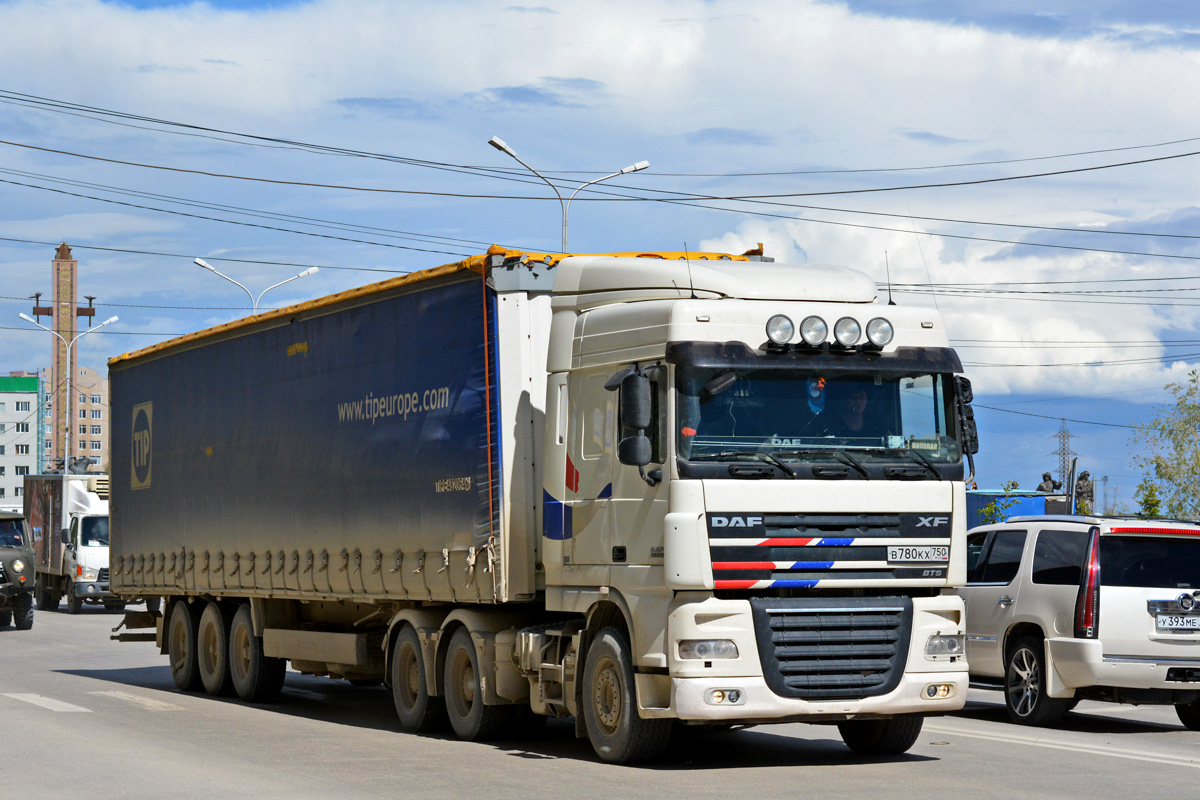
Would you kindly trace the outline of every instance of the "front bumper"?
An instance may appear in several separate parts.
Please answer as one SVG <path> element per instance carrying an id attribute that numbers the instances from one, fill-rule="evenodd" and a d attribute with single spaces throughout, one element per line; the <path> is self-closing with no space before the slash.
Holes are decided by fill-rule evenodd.
<path id="1" fill-rule="evenodd" d="M 72 587 L 72 594 L 77 597 L 90 598 L 94 598 L 98 599 L 111 596 L 110 585 L 108 582 L 91 581 L 73 581 L 71 585 Z"/>
<path id="2" fill-rule="evenodd" d="M 673 704 L 680 720 L 704 722 L 836 722 L 848 719 L 880 717 L 901 714 L 943 714 L 961 709 L 965 705 L 968 681 L 965 671 L 932 673 L 913 673 L 903 675 L 897 688 L 887 694 L 851 700 L 811 701 L 782 697 L 773 692 L 762 677 L 744 678 L 673 678 Z M 745 703 L 736 705 L 712 705 L 705 701 L 709 692 L 715 689 L 738 689 L 744 693 Z M 931 685 L 948 685 L 952 687 L 949 697 L 932 699 L 925 697 L 925 688 Z"/>
<path id="3" fill-rule="evenodd" d="M 8 582 L 0 583 L 0 597 L 8 598 L 33 592 L 34 582 L 31 578 L 26 580 L 25 584 Z"/>
<path id="4" fill-rule="evenodd" d="M 1200 681 L 1167 680 L 1169 670 L 1200 670 L 1200 651 L 1191 656 L 1169 657 L 1138 656 L 1105 654 L 1102 640 L 1065 638 L 1055 638 L 1048 641 L 1051 663 L 1066 688 L 1075 689 L 1096 686 L 1137 689 L 1200 690 Z"/>

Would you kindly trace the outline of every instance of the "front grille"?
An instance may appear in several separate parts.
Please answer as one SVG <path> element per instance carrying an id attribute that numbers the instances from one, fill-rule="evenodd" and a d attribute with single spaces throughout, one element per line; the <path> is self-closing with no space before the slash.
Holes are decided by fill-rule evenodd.
<path id="1" fill-rule="evenodd" d="M 889 561 L 889 547 L 938 546 L 948 555 L 952 525 L 950 513 L 905 513 L 883 514 L 833 513 L 796 514 L 708 513 L 709 540 L 716 590 L 806 589 L 835 587 L 839 582 L 883 586 L 893 581 L 918 579 L 946 581 L 949 561 Z"/>
<path id="2" fill-rule="evenodd" d="M 101 568 L 98 573 L 98 581 L 103 582 L 107 582 L 109 579 L 109 568 Z"/>
<path id="3" fill-rule="evenodd" d="M 814 700 L 853 699 L 884 694 L 895 688 L 902 676 L 908 652 L 912 613 L 911 599 L 904 597 L 866 597 L 862 598 L 753 598 L 751 602 L 759 652 L 767 684 L 777 695 Z"/>

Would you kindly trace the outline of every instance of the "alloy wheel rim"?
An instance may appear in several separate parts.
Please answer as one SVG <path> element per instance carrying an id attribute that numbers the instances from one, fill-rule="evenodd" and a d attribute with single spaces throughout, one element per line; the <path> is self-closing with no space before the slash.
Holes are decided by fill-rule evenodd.
<path id="1" fill-rule="evenodd" d="M 1031 714 L 1040 696 L 1040 672 L 1036 658 L 1028 648 L 1021 648 L 1014 654 L 1009 666 L 1009 686 L 1007 691 L 1011 707 L 1018 716 L 1025 717 Z"/>

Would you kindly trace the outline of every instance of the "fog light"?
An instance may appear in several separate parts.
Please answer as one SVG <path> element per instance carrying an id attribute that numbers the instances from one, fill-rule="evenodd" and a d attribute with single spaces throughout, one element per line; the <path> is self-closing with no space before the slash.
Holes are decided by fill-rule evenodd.
<path id="1" fill-rule="evenodd" d="M 946 699 L 954 696 L 954 686 L 951 684 L 930 684 L 925 687 L 924 694 L 927 699 Z"/>
<path id="2" fill-rule="evenodd" d="M 94 584 L 92 585 L 88 585 L 87 588 L 87 592 L 90 594 L 94 594 L 96 590 L 96 588 Z"/>
<path id="3" fill-rule="evenodd" d="M 787 343 L 793 338 L 795 330 L 794 324 L 790 318 L 784 315 L 774 315 L 768 321 L 766 327 L 766 332 L 771 342 L 777 345 L 782 345 Z"/>
<path id="4" fill-rule="evenodd" d="M 678 644 L 679 659 L 712 660 L 738 658 L 739 654 L 736 644 L 731 640 L 681 640 Z"/>
<path id="5" fill-rule="evenodd" d="M 834 334 L 835 338 L 840 345 L 844 347 L 850 347 L 854 345 L 859 341 L 862 331 L 860 324 L 855 319 L 848 317 L 843 317 L 836 322 L 834 329 Z"/>
<path id="6" fill-rule="evenodd" d="M 941 656 L 946 657 L 963 655 L 965 646 L 965 637 L 959 633 L 955 635 L 935 635 L 928 638 L 925 649 L 926 656 L 935 657 Z"/>
<path id="7" fill-rule="evenodd" d="M 890 343 L 894 337 L 894 329 L 891 323 L 887 319 L 881 318 L 875 318 L 867 323 L 866 330 L 866 334 L 869 341 L 874 345 L 881 348 Z"/>
<path id="8" fill-rule="evenodd" d="M 820 345 L 824 343 L 828 334 L 828 327 L 826 322 L 819 316 L 809 316 L 802 321 L 800 327 L 800 334 L 802 339 L 807 345 L 814 346 Z"/>
<path id="9" fill-rule="evenodd" d="M 728 689 L 716 689 L 710 690 L 705 693 L 705 702 L 710 705 L 745 705 L 745 695 L 743 690 L 732 688 Z"/>

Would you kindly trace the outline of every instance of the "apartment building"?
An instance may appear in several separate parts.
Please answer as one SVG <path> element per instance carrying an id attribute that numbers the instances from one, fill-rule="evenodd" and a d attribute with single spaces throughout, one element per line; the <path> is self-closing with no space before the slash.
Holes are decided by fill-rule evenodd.
<path id="1" fill-rule="evenodd" d="M 73 459 L 89 455 L 93 460 L 90 471 L 105 471 L 108 465 L 109 453 L 109 433 L 110 425 L 108 399 L 108 381 L 100 372 L 87 367 L 75 367 L 70 387 L 71 397 L 71 454 Z M 53 407 L 55 397 L 49 396 L 45 410 L 46 434 L 43 444 L 48 464 L 52 463 L 55 454 L 61 451 L 54 445 L 62 439 L 62 431 L 54 429 L 54 421 L 60 418 Z"/>
<path id="2" fill-rule="evenodd" d="M 21 510 L 24 476 L 36 472 L 37 459 L 38 399 L 39 379 L 35 376 L 15 377 L 0 377 L 0 510 Z"/>

